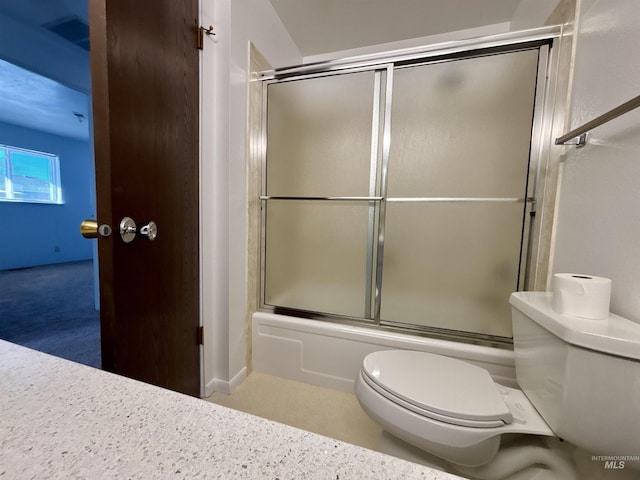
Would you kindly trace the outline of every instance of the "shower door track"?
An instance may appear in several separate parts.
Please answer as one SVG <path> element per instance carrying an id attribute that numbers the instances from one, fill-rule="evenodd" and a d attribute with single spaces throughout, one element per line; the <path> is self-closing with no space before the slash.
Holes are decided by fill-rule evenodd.
<path id="1" fill-rule="evenodd" d="M 453 41 L 374 54 L 362 55 L 340 59 L 268 70 L 257 72 L 257 80 L 263 81 L 274 80 L 282 80 L 295 77 L 307 77 L 311 75 L 338 73 L 342 70 L 368 69 L 383 68 L 385 64 L 415 63 L 420 61 L 442 57 L 454 57 L 467 54 L 471 51 L 477 50 L 506 48 L 512 51 L 519 47 L 527 49 L 527 44 L 533 44 L 550 41 L 561 36 L 564 28 L 560 25 L 554 25 L 526 30 L 464 40 Z"/>

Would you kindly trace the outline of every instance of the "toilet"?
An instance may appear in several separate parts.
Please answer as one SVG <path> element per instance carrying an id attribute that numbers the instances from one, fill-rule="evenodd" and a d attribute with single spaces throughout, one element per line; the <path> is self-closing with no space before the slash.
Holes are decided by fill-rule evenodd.
<path id="1" fill-rule="evenodd" d="M 551 306 L 552 294 L 547 292 L 515 292 L 511 297 L 516 376 L 519 389 L 496 384 L 486 369 L 454 358 L 423 352 L 392 350 L 374 352 L 366 356 L 355 384 L 355 392 L 362 409 L 389 434 L 449 463 L 453 472 L 480 479 L 578 478 L 566 442 L 597 455 L 638 456 L 640 447 L 640 325 L 612 314 L 606 320 L 592 320 L 556 314 Z"/>

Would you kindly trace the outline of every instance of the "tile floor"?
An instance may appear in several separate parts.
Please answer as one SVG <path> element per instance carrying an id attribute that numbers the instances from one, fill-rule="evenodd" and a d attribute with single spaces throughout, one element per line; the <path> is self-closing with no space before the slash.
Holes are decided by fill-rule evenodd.
<path id="1" fill-rule="evenodd" d="M 252 372 L 242 384 L 230 395 L 215 393 L 205 400 L 238 410 L 367 448 L 393 454 L 408 460 L 429 465 L 433 467 L 443 469 L 444 465 L 436 465 L 430 462 L 438 460 L 425 458 L 423 452 L 402 450 L 402 454 L 395 448 L 394 440 L 382 432 L 381 428 L 366 415 L 359 406 L 355 395 L 272 376 L 258 372 Z M 588 453 L 577 451 L 574 457 L 578 466 L 580 480 L 640 480 L 640 472 L 630 469 L 615 471 L 603 470 L 601 463 L 594 462 Z"/>
<path id="2" fill-rule="evenodd" d="M 252 372 L 242 384 L 230 395 L 215 393 L 206 400 L 225 406 L 309 431 L 371 449 L 376 449 L 382 433 L 380 427 L 361 410 L 355 395 L 272 376 L 258 372 Z"/>

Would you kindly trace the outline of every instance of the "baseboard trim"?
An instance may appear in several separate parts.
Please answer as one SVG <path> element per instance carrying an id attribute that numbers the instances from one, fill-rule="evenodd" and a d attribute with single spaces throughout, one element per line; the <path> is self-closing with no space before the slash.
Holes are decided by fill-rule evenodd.
<path id="1" fill-rule="evenodd" d="M 205 397 L 209 397 L 215 392 L 219 392 L 228 395 L 230 395 L 233 391 L 238 386 L 247 378 L 247 367 L 245 366 L 235 375 L 229 380 L 224 380 L 216 378 L 212 379 L 205 387 Z"/>

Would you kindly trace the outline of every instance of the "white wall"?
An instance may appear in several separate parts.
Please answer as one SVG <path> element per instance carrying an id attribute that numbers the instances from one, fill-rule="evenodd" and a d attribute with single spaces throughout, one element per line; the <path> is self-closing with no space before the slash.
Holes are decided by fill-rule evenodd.
<path id="1" fill-rule="evenodd" d="M 546 21 L 558 3 L 558 0 L 521 0 L 511 20 L 511 30 L 515 31 L 538 27 L 544 25 Z"/>
<path id="2" fill-rule="evenodd" d="M 304 57 L 304 63 L 312 63 L 344 58 L 361 55 L 365 55 L 440 43 L 498 34 L 535 28 L 546 25 L 547 20 L 560 1 L 567 0 L 521 0 L 513 16 L 509 22 L 498 23 L 462 30 L 424 37 L 417 38 L 347 50 L 326 53 Z"/>
<path id="3" fill-rule="evenodd" d="M 612 278 L 612 312 L 640 323 L 640 108 L 592 131 L 587 145 L 583 148 L 563 147 L 566 151 L 562 175 L 558 211 L 553 272 L 578 272 Z M 582 0 L 579 10 L 573 91 L 571 102 L 571 129 L 578 126 L 640 94 L 640 10 L 637 0 Z"/>
<path id="4" fill-rule="evenodd" d="M 202 292 L 205 335 L 203 392 L 206 397 L 213 391 L 229 391 L 242 379 L 246 371 L 246 363 L 247 243 L 246 145 L 249 44 L 253 43 L 273 67 L 301 64 L 302 57 L 268 0 L 202 0 L 201 23 L 206 26 L 214 25 L 216 37 L 206 39 L 202 60 L 202 207 L 201 235 L 203 266 Z"/>
<path id="5" fill-rule="evenodd" d="M 326 53 L 304 57 L 304 63 L 311 63 L 342 59 L 355 56 L 389 52 L 396 50 L 432 45 L 440 43 L 505 33 L 513 30 L 509 22 L 495 24 L 423 37 L 393 42 L 374 45 L 353 49 Z M 540 23 L 537 27 L 544 23 Z"/>

